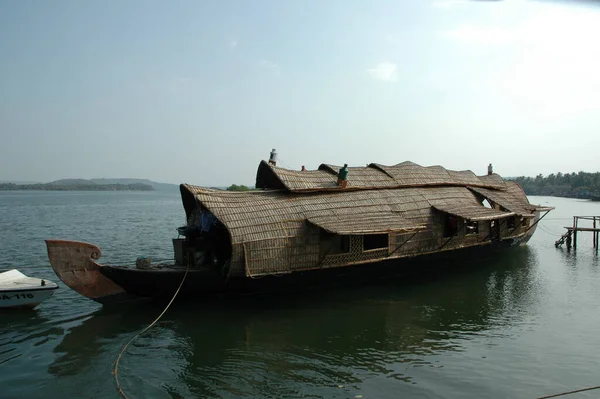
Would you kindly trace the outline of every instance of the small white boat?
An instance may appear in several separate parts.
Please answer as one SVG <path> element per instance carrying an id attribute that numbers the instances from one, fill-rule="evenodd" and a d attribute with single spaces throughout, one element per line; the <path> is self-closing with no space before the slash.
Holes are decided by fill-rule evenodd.
<path id="1" fill-rule="evenodd" d="M 52 296 L 58 287 L 56 283 L 43 279 L 29 277 L 15 269 L 5 271 L 0 271 L 0 308 L 33 308 Z"/>

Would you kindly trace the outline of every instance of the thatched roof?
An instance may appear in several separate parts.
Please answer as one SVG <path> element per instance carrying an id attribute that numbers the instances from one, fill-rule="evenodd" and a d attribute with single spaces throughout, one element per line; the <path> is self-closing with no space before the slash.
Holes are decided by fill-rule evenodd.
<path id="1" fill-rule="evenodd" d="M 309 217 L 307 221 L 312 224 L 325 230 L 325 231 L 339 235 L 353 235 L 376 234 L 394 232 L 401 232 L 420 231 L 425 229 L 426 225 L 418 225 L 402 217 L 401 214 L 392 212 L 382 212 L 380 213 L 370 213 L 362 215 L 333 215 Z"/>
<path id="2" fill-rule="evenodd" d="M 181 191 L 187 215 L 196 207 L 196 202 L 214 214 L 229 230 L 233 243 L 238 243 L 265 239 L 297 236 L 307 221 L 319 225 L 330 231 L 364 231 L 368 228 L 374 231 L 413 229 L 427 219 L 431 205 L 418 189 L 349 191 L 345 192 L 293 194 L 282 191 L 235 192 L 207 189 L 189 185 L 181 185 Z M 460 190 L 462 195 L 473 196 L 466 188 L 440 188 L 437 190 Z M 365 220 L 370 220 L 377 224 L 367 226 Z"/>
<path id="3" fill-rule="evenodd" d="M 430 222 L 431 211 L 432 207 L 441 211 L 459 216 L 469 220 L 477 221 L 502 218 L 514 215 L 513 209 L 518 209 L 520 213 L 531 213 L 524 210 L 528 200 L 524 195 L 520 198 L 513 198 L 506 192 L 494 192 L 496 201 L 511 212 L 503 212 L 483 207 L 477 200 L 475 194 L 466 187 L 428 187 L 294 194 L 283 190 L 247 192 L 234 192 L 209 189 L 188 185 L 182 185 L 181 190 L 185 209 L 188 214 L 199 204 L 215 215 L 229 230 L 233 244 L 272 238 L 293 237 L 299 235 L 305 224 L 309 223 L 338 234 L 371 234 L 388 231 L 411 231 L 417 229 Z"/>
<path id="4" fill-rule="evenodd" d="M 432 207 L 442 212 L 457 216 L 466 220 L 474 222 L 498 219 L 514 216 L 515 212 L 504 212 L 484 207 L 480 205 L 469 205 L 465 206 L 461 204 L 444 205 L 434 204 Z"/>
<path id="5" fill-rule="evenodd" d="M 498 175 L 478 177 L 471 171 L 452 171 L 439 166 L 424 167 L 411 162 L 404 162 L 396 165 L 389 166 L 373 163 L 363 167 L 349 167 L 347 190 L 358 190 L 384 188 L 426 187 L 433 186 L 469 186 L 493 189 L 505 189 L 505 181 Z M 337 183 L 337 173 L 341 167 L 327 164 L 320 165 L 318 170 L 308 171 L 297 171 L 273 166 L 263 160 L 259 166 L 256 181 L 256 187 L 266 189 L 283 189 L 293 192 L 306 192 L 330 190 L 339 190 Z"/>
<path id="6" fill-rule="evenodd" d="M 478 187 L 469 187 L 473 192 L 477 193 L 486 198 L 499 205 L 503 208 L 520 216 L 527 217 L 533 217 L 532 211 L 534 211 L 540 207 L 530 204 L 529 204 L 524 193 L 517 183 L 513 182 L 506 182 L 506 190 L 494 190 Z"/>

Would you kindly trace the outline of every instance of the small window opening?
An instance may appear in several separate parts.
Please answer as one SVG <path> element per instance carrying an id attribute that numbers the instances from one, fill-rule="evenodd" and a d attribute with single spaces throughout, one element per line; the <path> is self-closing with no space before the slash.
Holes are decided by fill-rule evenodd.
<path id="1" fill-rule="evenodd" d="M 365 235 L 363 238 L 363 248 L 365 251 L 368 250 L 388 248 L 389 244 L 388 238 L 388 234 L 374 234 L 370 235 Z"/>
<path id="2" fill-rule="evenodd" d="M 492 241 L 496 241 L 500 239 L 500 226 L 498 221 L 493 219 L 490 223 L 490 237 Z"/>
<path id="3" fill-rule="evenodd" d="M 527 218 L 522 218 L 521 222 L 521 226 L 524 227 L 529 227 L 529 219 Z"/>
<path id="4" fill-rule="evenodd" d="M 479 234 L 479 230 L 478 228 L 479 226 L 478 222 L 468 221 L 466 221 L 466 234 L 469 235 L 475 235 Z"/>
<path id="5" fill-rule="evenodd" d="M 482 202 L 482 205 L 487 208 L 493 209 L 493 207 L 490 202 L 487 198 L 484 198 Z"/>
<path id="6" fill-rule="evenodd" d="M 339 242 L 340 240 L 339 249 L 340 253 L 346 253 L 350 252 L 350 237 L 348 236 L 339 236 L 340 238 Z"/>
<path id="7" fill-rule="evenodd" d="M 516 218 L 514 217 L 509 217 L 507 221 L 507 226 L 508 230 L 513 230 L 516 226 Z"/>
<path id="8" fill-rule="evenodd" d="M 321 256 L 328 255 L 349 253 L 350 249 L 350 236 L 344 235 L 343 236 L 334 234 L 321 230 L 320 237 L 320 248 Z"/>
<path id="9" fill-rule="evenodd" d="M 458 222 L 457 218 L 451 215 L 446 215 L 446 219 L 444 225 L 444 237 L 449 237 L 453 236 L 457 233 L 458 229 Z"/>

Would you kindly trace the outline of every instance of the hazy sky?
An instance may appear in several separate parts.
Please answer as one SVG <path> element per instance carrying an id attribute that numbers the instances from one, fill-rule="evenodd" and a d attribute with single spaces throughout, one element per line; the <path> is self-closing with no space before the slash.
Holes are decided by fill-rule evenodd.
<path id="1" fill-rule="evenodd" d="M 172 183 L 184 182 L 203 185 L 253 184 L 258 164 L 276 147 L 282 166 L 315 168 L 321 163 L 364 165 L 371 162 L 394 164 L 407 160 L 426 166 L 438 164 L 456 170 L 470 169 L 482 175 L 491 161 L 499 174 L 506 176 L 599 170 L 600 118 L 600 7 L 566 6 L 562 3 L 513 0 L 483 2 L 407 0 L 203 1 L 63 1 L 7 0 L 0 2 L 0 180 L 47 181 L 71 177 L 137 177 Z"/>

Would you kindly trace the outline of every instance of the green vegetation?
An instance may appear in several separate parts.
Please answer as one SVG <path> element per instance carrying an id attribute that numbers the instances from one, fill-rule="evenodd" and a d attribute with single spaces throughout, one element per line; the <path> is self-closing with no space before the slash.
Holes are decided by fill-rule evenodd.
<path id="1" fill-rule="evenodd" d="M 141 184 L 147 185 L 153 187 L 157 191 L 174 191 L 179 192 L 179 185 L 177 184 L 161 183 L 146 179 L 122 178 L 95 178 L 90 180 L 97 184 L 120 184 L 124 185 Z"/>
<path id="2" fill-rule="evenodd" d="M 226 188 L 227 191 L 252 191 L 256 189 L 254 189 L 244 185 L 239 185 L 233 184 Z"/>
<path id="3" fill-rule="evenodd" d="M 555 196 L 575 198 L 589 198 L 596 196 L 600 193 L 600 172 L 592 173 L 581 172 L 575 173 L 564 173 L 551 174 L 545 177 L 540 174 L 534 178 L 530 177 L 519 177 L 511 179 L 522 185 L 521 186 L 527 195 L 538 195 Z"/>

